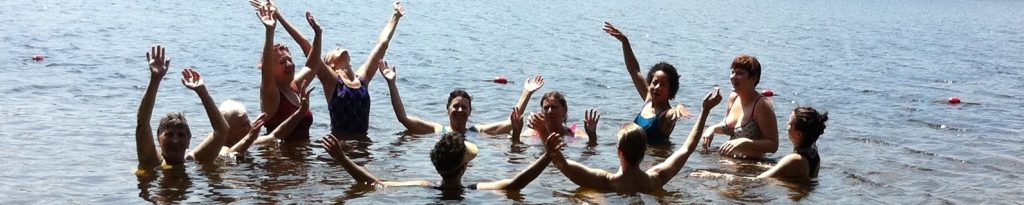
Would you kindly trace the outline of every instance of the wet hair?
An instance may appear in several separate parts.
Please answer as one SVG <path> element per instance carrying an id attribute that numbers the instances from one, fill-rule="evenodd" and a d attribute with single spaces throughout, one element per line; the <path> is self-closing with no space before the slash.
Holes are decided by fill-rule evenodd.
<path id="1" fill-rule="evenodd" d="M 560 105 L 566 110 L 566 113 L 568 111 L 567 104 L 565 97 L 563 94 L 557 91 L 552 91 L 547 93 L 541 98 L 541 102 L 540 103 L 542 110 L 544 106 L 544 100 L 547 99 L 551 98 L 557 100 Z M 563 119 L 563 123 L 565 120 L 567 119 Z"/>
<path id="2" fill-rule="evenodd" d="M 459 167 L 467 150 L 464 140 L 464 135 L 457 132 L 449 132 L 442 135 L 440 140 L 435 145 L 430 154 L 430 158 L 437 172 L 444 178 L 453 177 L 457 173 L 456 171 Z"/>
<path id="3" fill-rule="evenodd" d="M 651 67 L 647 74 L 647 78 L 646 79 L 648 83 L 652 82 L 654 75 L 657 71 L 661 71 L 665 73 L 668 77 L 669 88 L 669 99 L 674 99 L 675 96 L 679 89 L 679 83 L 680 76 L 676 68 L 672 65 L 668 63 L 663 61 L 658 63 Z"/>
<path id="4" fill-rule="evenodd" d="M 825 123 L 828 119 L 828 112 L 819 113 L 815 108 L 802 106 L 794 109 L 794 115 L 795 121 L 793 125 L 793 129 L 797 129 L 801 133 L 804 138 L 802 144 L 796 146 L 798 148 L 808 148 L 816 142 L 826 127 Z"/>
<path id="5" fill-rule="evenodd" d="M 178 112 L 167 113 L 167 115 L 161 119 L 157 129 L 157 134 L 159 135 L 170 129 L 185 129 L 187 136 L 191 136 L 191 134 L 188 126 L 187 121 L 182 113 Z"/>
<path id="6" fill-rule="evenodd" d="M 618 151 L 621 152 L 624 159 L 628 165 L 638 165 L 643 159 L 647 148 L 646 135 L 645 131 L 641 127 L 634 123 L 628 123 L 622 127 L 618 133 L 619 142 L 618 143 Z"/>
<path id="7" fill-rule="evenodd" d="M 447 110 L 451 105 L 453 100 L 457 97 L 462 97 L 470 101 L 471 102 L 472 101 L 472 97 L 465 91 L 461 89 L 456 89 L 449 93 L 450 94 L 448 98 L 445 110 Z"/>
<path id="8" fill-rule="evenodd" d="M 349 52 L 347 49 L 339 48 L 338 48 L 333 50 L 329 51 L 324 55 L 323 60 L 324 63 L 332 66 L 331 69 L 332 69 L 334 68 L 332 67 L 337 65 L 333 65 L 333 60 L 340 58 L 343 56 L 349 56 L 350 61 L 351 59 L 351 55 L 350 57 Z"/>
<path id="9" fill-rule="evenodd" d="M 749 78 L 757 77 L 758 78 L 755 82 L 755 86 L 759 84 L 761 71 L 761 66 L 757 58 L 746 54 L 741 54 L 734 58 L 734 60 L 731 65 L 730 69 L 741 69 L 745 71 L 749 74 Z"/>

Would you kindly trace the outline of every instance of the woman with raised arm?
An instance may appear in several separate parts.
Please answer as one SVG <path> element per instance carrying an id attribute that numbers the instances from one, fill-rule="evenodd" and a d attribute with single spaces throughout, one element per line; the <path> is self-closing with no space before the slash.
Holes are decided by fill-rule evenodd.
<path id="1" fill-rule="evenodd" d="M 588 146 L 597 146 L 597 140 L 596 128 L 601 114 L 595 109 L 590 109 L 585 111 L 584 126 L 584 130 L 579 130 L 575 124 L 571 126 L 566 126 L 567 111 L 568 109 L 566 99 L 563 94 L 557 91 L 551 91 L 543 96 L 540 105 L 543 110 L 539 113 L 530 116 L 529 124 L 531 129 L 524 132 L 534 140 L 540 139 L 538 144 L 541 144 L 551 132 L 556 132 L 560 136 L 565 137 L 565 141 L 572 144 L 586 140 Z M 518 143 L 520 139 L 514 135 L 512 141 Z"/>
<path id="2" fill-rule="evenodd" d="M 789 139 L 795 145 L 792 153 L 781 158 L 777 164 L 767 171 L 759 175 L 758 178 L 785 178 L 798 179 L 817 178 L 820 166 L 820 158 L 817 151 L 816 142 L 826 127 L 825 122 L 828 122 L 828 112 L 820 113 L 815 109 L 811 107 L 796 107 L 792 113 L 787 126 Z"/>
<path id="3" fill-rule="evenodd" d="M 650 193 L 662 190 L 664 185 L 676 176 L 696 147 L 700 136 L 703 131 L 707 116 L 711 109 L 722 100 L 716 88 L 704 97 L 700 115 L 698 120 L 694 125 L 690 134 L 682 146 L 663 162 L 645 171 L 639 168 L 644 156 L 647 146 L 646 132 L 636 124 L 629 124 L 622 128 L 619 133 L 618 152 L 620 167 L 616 173 L 611 173 L 605 170 L 590 168 L 577 162 L 565 159 L 560 150 L 565 144 L 561 142 L 561 138 L 554 132 L 548 139 L 545 145 L 547 153 L 553 164 L 571 181 L 580 186 L 606 191 L 612 191 L 623 194 L 644 193 Z"/>
<path id="4" fill-rule="evenodd" d="M 406 114 L 396 82 L 396 72 L 394 67 L 389 68 L 386 62 L 382 61 L 378 68 L 388 84 L 391 97 L 391 101 L 397 118 L 407 129 L 406 133 L 411 134 L 424 134 L 454 132 L 466 134 L 470 131 L 484 133 L 491 135 L 506 134 L 512 130 L 512 126 L 511 119 L 487 124 L 478 125 L 467 127 L 469 117 L 472 111 L 472 98 L 466 91 L 459 89 L 453 90 L 449 95 L 446 106 L 450 125 L 446 126 L 441 124 L 420 119 Z M 537 76 L 527 79 L 524 85 L 524 89 L 514 109 L 520 111 L 524 110 L 527 105 L 531 95 L 538 89 L 542 87 L 544 83 L 543 77 Z"/>
<path id="5" fill-rule="evenodd" d="M 719 152 L 722 155 L 736 158 L 755 159 L 763 159 L 767 153 L 775 153 L 778 148 L 778 133 L 776 116 L 774 110 L 773 102 L 755 89 L 760 80 L 761 66 L 755 57 L 747 55 L 738 55 L 732 63 L 730 81 L 734 88 L 727 101 L 726 118 L 721 122 L 711 127 L 711 132 L 704 133 L 702 145 L 703 152 L 707 152 L 716 133 L 729 135 L 730 139 L 721 145 Z"/>
<path id="6" fill-rule="evenodd" d="M 352 71 L 349 54 L 347 50 L 339 48 L 327 52 L 321 61 L 316 62 L 317 66 L 309 66 L 310 61 L 295 77 L 296 82 L 303 80 L 312 80 L 313 76 L 317 76 L 323 87 L 326 100 L 330 112 L 332 133 L 341 136 L 365 136 L 368 129 L 370 102 L 370 98 L 367 86 L 377 71 L 377 66 L 384 57 L 399 21 L 405 12 L 401 2 L 396 1 L 393 6 L 394 13 L 379 35 L 377 43 L 366 60 L 358 70 Z M 319 59 L 322 46 L 317 44 L 322 44 L 322 30 L 307 11 L 307 20 L 314 29 L 315 36 L 312 44 L 277 12 L 274 16 L 302 48 L 308 59 Z M 251 0 L 250 4 L 256 7 L 266 6 L 276 11 L 276 6 L 273 1 L 261 2 L 257 0 Z M 317 69 L 322 64 L 325 69 Z"/>
<path id="7" fill-rule="evenodd" d="M 219 154 L 229 127 L 206 88 L 205 83 L 197 71 L 187 68 L 182 71 L 183 76 L 182 83 L 188 88 L 196 92 L 202 102 L 213 128 L 213 133 L 206 138 L 191 152 L 187 152 L 191 137 L 190 129 L 185 118 L 182 113 L 170 113 L 165 117 L 161 119 L 157 131 L 157 139 L 160 145 L 159 151 L 153 142 L 153 134 L 149 124 L 151 119 L 159 85 L 168 69 L 170 60 L 166 58 L 165 50 L 160 44 L 152 47 L 150 52 L 146 56 L 150 67 L 151 77 L 138 112 L 138 118 L 136 130 L 136 141 L 139 164 L 135 173 L 139 175 L 147 175 L 152 168 L 160 167 L 166 169 L 176 165 L 183 164 L 187 161 L 194 160 L 200 163 L 207 163 L 216 159 Z"/>
<path id="8" fill-rule="evenodd" d="M 657 63 L 649 69 L 645 79 L 640 70 L 640 66 L 631 48 L 628 38 L 612 24 L 605 22 L 604 31 L 621 42 L 627 71 L 639 95 L 645 103 L 642 109 L 636 116 L 633 121 L 643 129 L 646 133 L 648 144 L 668 144 L 676 122 L 680 118 L 687 118 L 691 116 L 684 105 L 680 104 L 674 108 L 670 105 L 669 100 L 674 99 L 679 89 L 680 77 L 675 67 L 666 62 Z"/>
<path id="9" fill-rule="evenodd" d="M 282 128 L 283 135 L 276 136 L 283 140 L 309 140 L 309 129 L 313 121 L 312 113 L 307 110 L 300 109 L 300 95 L 307 83 L 300 81 L 296 82 L 294 77 L 295 67 L 289 51 L 284 45 L 279 44 L 275 45 L 273 41 L 276 24 L 274 17 L 275 11 L 266 5 L 257 9 L 260 18 L 266 29 L 266 36 L 262 58 L 260 97 L 261 109 L 268 117 L 265 123 L 268 134 Z M 297 123 L 284 123 L 295 111 L 303 111 Z"/>

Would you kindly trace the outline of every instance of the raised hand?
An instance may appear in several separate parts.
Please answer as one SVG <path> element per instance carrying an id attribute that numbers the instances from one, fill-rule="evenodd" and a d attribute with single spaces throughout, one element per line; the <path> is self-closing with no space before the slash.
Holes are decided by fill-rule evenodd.
<path id="1" fill-rule="evenodd" d="M 716 87 L 715 87 L 713 91 L 708 93 L 703 99 L 702 110 L 706 110 L 708 111 L 719 104 L 721 104 L 720 103 L 722 99 L 720 92 L 720 88 Z"/>
<path id="2" fill-rule="evenodd" d="M 322 139 L 322 144 L 325 149 L 329 155 L 333 157 L 335 159 L 341 159 L 342 157 L 346 157 L 343 151 L 342 150 L 341 145 L 339 141 L 333 134 L 329 134 L 328 136 L 324 136 Z"/>
<path id="3" fill-rule="evenodd" d="M 197 71 L 190 67 L 189 68 L 185 68 L 182 72 L 183 77 L 182 82 L 184 86 L 194 91 L 198 91 L 205 88 L 205 83 L 201 76 Z"/>
<path id="4" fill-rule="evenodd" d="M 306 18 L 310 25 L 314 31 L 316 35 L 322 34 L 322 30 L 320 26 L 316 21 L 309 10 L 306 13 Z"/>
<path id="5" fill-rule="evenodd" d="M 528 124 L 530 128 L 534 129 L 540 136 L 544 136 L 548 134 L 550 129 L 549 130 L 548 123 L 544 114 L 542 113 L 534 113 L 530 115 Z"/>
<path id="6" fill-rule="evenodd" d="M 681 118 L 685 118 L 689 119 L 693 116 L 692 115 L 688 110 L 685 105 L 681 104 L 680 104 L 675 107 L 671 109 L 669 113 L 670 115 L 670 119 L 674 121 L 679 119 Z"/>
<path id="7" fill-rule="evenodd" d="M 299 105 L 300 110 L 308 110 L 309 108 L 309 97 L 312 91 L 316 89 L 314 88 L 316 87 L 307 89 L 309 85 L 310 84 L 305 81 L 307 80 L 303 80 L 299 90 L 300 106 Z"/>
<path id="8" fill-rule="evenodd" d="M 401 3 L 400 1 L 396 1 L 393 5 L 394 13 L 395 16 L 401 17 L 405 15 L 405 12 L 404 7 Z"/>
<path id="9" fill-rule="evenodd" d="M 275 14 L 278 13 L 278 8 L 277 8 L 275 3 L 271 0 L 266 1 L 254 0 L 250 0 L 249 2 L 251 6 L 253 6 L 257 11 L 264 6 L 269 7 L 269 9 L 275 12 Z"/>
<path id="10" fill-rule="evenodd" d="M 532 93 L 544 86 L 544 79 L 541 75 L 537 75 L 537 76 L 530 78 L 527 79 L 525 84 L 524 85 L 524 90 L 528 92 Z"/>
<path id="11" fill-rule="evenodd" d="M 621 41 L 627 41 L 627 37 L 613 25 L 609 22 L 605 22 L 605 24 L 603 30 L 610 35 Z"/>
<path id="12" fill-rule="evenodd" d="M 562 136 L 556 132 L 554 133 L 550 133 L 547 138 L 543 140 L 546 153 L 550 156 L 557 157 L 561 157 L 561 150 L 567 145 L 562 142 Z"/>
<path id="13" fill-rule="evenodd" d="M 513 126 L 513 131 L 517 130 L 521 130 L 523 126 L 523 122 L 522 111 L 517 108 L 518 107 L 513 107 L 513 109 L 511 113 L 510 114 L 509 118 L 511 122 L 512 128 Z"/>
<path id="14" fill-rule="evenodd" d="M 596 128 L 600 119 L 601 115 L 601 113 L 595 108 L 593 108 L 586 111 L 585 110 L 585 115 L 584 126 L 585 130 L 588 134 L 589 135 L 596 133 Z M 597 136 L 590 136 L 592 138 Z"/>
<path id="15" fill-rule="evenodd" d="M 396 79 L 396 67 L 389 67 L 389 66 L 386 60 L 383 59 L 382 58 L 378 64 L 378 69 L 381 74 L 387 81 L 392 82 Z"/>
<path id="16" fill-rule="evenodd" d="M 255 140 L 259 135 L 259 133 L 264 124 L 266 123 L 267 115 L 266 113 L 261 113 L 253 122 L 249 131 L 248 135 L 253 137 L 250 139 Z"/>
<path id="17" fill-rule="evenodd" d="M 148 64 L 149 64 L 151 74 L 151 78 L 158 79 L 162 79 L 168 70 L 170 59 L 165 56 L 165 48 L 158 44 L 151 47 L 151 51 L 146 54 Z"/>
<path id="18" fill-rule="evenodd" d="M 266 28 L 271 29 L 275 27 L 276 25 L 275 15 L 277 11 L 276 12 L 276 8 L 271 7 L 269 3 L 264 5 L 257 8 L 257 15 L 265 26 Z"/>

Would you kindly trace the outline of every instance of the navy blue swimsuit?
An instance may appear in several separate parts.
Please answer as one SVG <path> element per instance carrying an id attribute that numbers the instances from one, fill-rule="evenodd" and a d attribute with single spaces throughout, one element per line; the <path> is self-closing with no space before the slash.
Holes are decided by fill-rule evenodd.
<path id="1" fill-rule="evenodd" d="M 351 88 L 339 79 L 335 92 L 328 106 L 330 113 L 332 133 L 338 135 L 367 135 L 370 106 L 370 98 L 367 87 L 368 82 L 360 77 L 359 80 L 362 86 L 357 89 Z"/>

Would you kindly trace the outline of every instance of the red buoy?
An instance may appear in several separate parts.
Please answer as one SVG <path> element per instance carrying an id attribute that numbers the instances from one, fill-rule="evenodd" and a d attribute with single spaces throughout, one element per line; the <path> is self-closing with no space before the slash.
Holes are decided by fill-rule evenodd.
<path id="1" fill-rule="evenodd" d="M 768 97 L 772 97 L 774 96 L 774 92 L 770 89 L 766 89 L 762 91 L 762 95 Z"/>
<path id="2" fill-rule="evenodd" d="M 961 103 L 961 99 L 958 97 L 954 96 L 948 99 L 948 103 L 953 104 L 957 104 Z"/>
<path id="3" fill-rule="evenodd" d="M 507 84 L 508 82 L 507 78 L 503 76 L 497 76 L 499 77 L 495 77 L 495 80 L 494 78 L 493 82 L 501 84 Z"/>
<path id="4" fill-rule="evenodd" d="M 36 61 L 37 62 L 44 60 L 45 57 L 42 54 L 32 55 L 32 60 Z"/>

